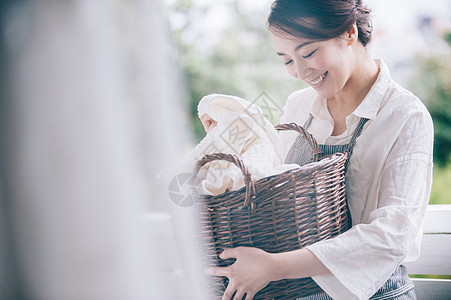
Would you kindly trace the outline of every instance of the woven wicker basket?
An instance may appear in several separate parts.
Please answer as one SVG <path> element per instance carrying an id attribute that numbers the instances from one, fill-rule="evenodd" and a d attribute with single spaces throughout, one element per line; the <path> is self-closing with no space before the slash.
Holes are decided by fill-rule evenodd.
<path id="1" fill-rule="evenodd" d="M 232 264 L 234 259 L 222 260 L 217 257 L 223 249 L 244 246 L 256 247 L 272 253 L 284 252 L 302 248 L 316 242 L 334 237 L 350 228 L 350 220 L 346 201 L 344 169 L 347 153 L 339 153 L 325 157 L 317 162 L 319 148 L 313 137 L 300 126 L 293 123 L 275 126 L 277 130 L 295 130 L 303 134 L 311 146 L 315 161 L 304 166 L 255 181 L 244 164 L 237 156 L 219 153 L 207 155 L 197 163 L 195 175 L 205 163 L 217 160 L 224 160 L 234 163 L 243 173 L 245 184 L 243 188 L 216 196 L 201 195 L 196 204 L 199 215 L 202 245 L 207 248 L 209 266 L 227 266 Z M 323 292 L 311 278 L 298 279 L 272 282 L 255 295 L 254 299 L 294 299 L 299 297 Z M 228 282 L 226 277 L 213 277 L 213 285 L 218 297 L 223 294 Z"/>

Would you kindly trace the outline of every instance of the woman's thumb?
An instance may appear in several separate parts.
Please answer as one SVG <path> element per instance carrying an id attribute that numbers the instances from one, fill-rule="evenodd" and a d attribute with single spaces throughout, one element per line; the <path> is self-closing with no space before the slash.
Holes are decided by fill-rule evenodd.
<path id="1" fill-rule="evenodd" d="M 237 248 L 226 248 L 228 249 L 224 249 L 219 255 L 219 256 L 221 259 L 225 259 L 236 258 L 237 252 Z"/>

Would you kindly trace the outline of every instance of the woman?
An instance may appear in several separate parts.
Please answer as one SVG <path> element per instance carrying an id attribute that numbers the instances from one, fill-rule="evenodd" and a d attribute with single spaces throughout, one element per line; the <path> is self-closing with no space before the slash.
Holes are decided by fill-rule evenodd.
<path id="1" fill-rule="evenodd" d="M 227 276 L 230 281 L 222 299 L 250 299 L 271 281 L 292 278 L 312 277 L 325 293 L 301 299 L 416 299 L 413 286 L 402 263 L 418 258 L 422 234 L 421 225 L 428 201 L 432 179 L 432 157 L 433 129 L 430 115 L 419 99 L 393 81 L 382 59 L 373 60 L 365 49 L 371 38 L 370 11 L 358 0 L 276 0 L 272 6 L 268 21 L 269 30 L 279 56 L 285 64 L 290 75 L 306 82 L 310 87 L 289 95 L 281 122 L 295 122 L 305 126 L 327 152 L 332 153 L 344 148 L 351 156 L 346 174 L 347 196 L 353 224 L 350 230 L 333 239 L 319 242 L 299 250 L 276 254 L 271 254 L 255 248 L 241 247 L 223 250 L 221 259 L 236 258 L 236 262 L 229 267 L 208 269 L 207 273 L 217 276 Z M 292 135 L 285 138 L 287 162 L 303 162 L 301 141 Z M 208 116 L 202 116 L 207 131 L 215 123 Z"/>

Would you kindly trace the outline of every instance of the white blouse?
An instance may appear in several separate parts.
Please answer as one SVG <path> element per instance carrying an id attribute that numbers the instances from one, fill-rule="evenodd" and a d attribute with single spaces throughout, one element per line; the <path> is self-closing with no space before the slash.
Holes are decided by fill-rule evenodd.
<path id="1" fill-rule="evenodd" d="M 344 144 L 348 143 L 361 117 L 369 119 L 355 145 L 346 176 L 347 197 L 353 225 L 350 230 L 332 239 L 316 243 L 308 247 L 333 274 L 313 277 L 316 283 L 334 299 L 368 299 L 378 290 L 401 263 L 418 259 L 422 235 L 422 222 L 429 199 L 432 180 L 433 126 L 431 117 L 424 105 L 418 98 L 392 80 L 384 61 L 377 59 L 380 70 L 377 80 L 361 104 L 346 118 L 347 130 L 339 136 L 331 136 L 334 125 L 333 119 L 329 113 L 326 100 L 320 97 L 312 87 L 295 92 L 289 96 L 280 123 L 296 122 L 302 127 L 311 113 L 313 118 L 308 130 L 320 144 Z M 283 133 L 285 156 L 295 139 L 296 132 Z"/>

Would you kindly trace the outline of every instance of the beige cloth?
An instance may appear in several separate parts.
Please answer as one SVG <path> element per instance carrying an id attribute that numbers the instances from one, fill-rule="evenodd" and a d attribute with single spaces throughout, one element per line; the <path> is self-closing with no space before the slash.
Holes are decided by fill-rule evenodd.
<path id="1" fill-rule="evenodd" d="M 198 106 L 199 117 L 206 113 L 217 122 L 217 126 L 206 134 L 205 138 L 184 158 L 184 169 L 192 168 L 196 162 L 206 154 L 217 153 L 237 154 L 248 168 L 254 180 L 280 173 L 287 170 L 300 167 L 294 164 L 283 164 L 283 145 L 278 133 L 270 122 L 264 116 L 259 107 L 239 97 L 220 94 L 211 94 L 202 98 Z M 240 169 L 231 163 L 223 161 L 216 161 L 206 164 L 200 171 L 198 176 L 204 193 L 208 194 L 217 195 L 229 190 L 236 190 L 244 186 L 243 176 Z"/>

